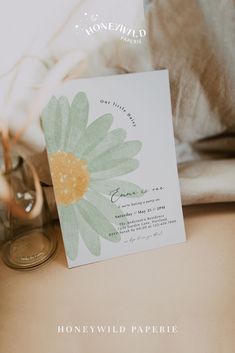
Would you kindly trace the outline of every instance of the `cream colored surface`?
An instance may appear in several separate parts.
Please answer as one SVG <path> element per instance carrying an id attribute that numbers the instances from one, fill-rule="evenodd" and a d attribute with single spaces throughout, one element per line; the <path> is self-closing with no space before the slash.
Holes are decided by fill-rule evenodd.
<path id="1" fill-rule="evenodd" d="M 11 270 L 0 264 L 0 327 L 0 353 L 7 353 L 127 353 L 169 353 L 231 353 L 235 351 L 235 308 L 234 304 L 235 286 L 235 204 L 220 204 L 211 206 L 195 206 L 184 209 L 188 239 L 186 243 L 115 259 L 70 270 L 67 270 L 63 247 L 61 243 L 56 257 L 46 266 L 36 271 L 22 273 Z M 130 325 L 134 324 L 145 325 L 155 325 L 160 323 L 177 324 L 180 333 L 173 335 L 120 335 L 116 334 L 98 335 L 85 334 L 57 335 L 57 325 L 88 325 L 93 324 Z"/>

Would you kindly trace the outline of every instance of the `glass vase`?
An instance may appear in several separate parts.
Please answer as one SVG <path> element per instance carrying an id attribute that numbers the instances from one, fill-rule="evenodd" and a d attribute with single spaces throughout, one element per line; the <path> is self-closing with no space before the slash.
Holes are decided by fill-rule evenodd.
<path id="1" fill-rule="evenodd" d="M 8 173 L 4 173 L 4 176 L 7 181 L 11 191 L 12 198 L 16 205 L 20 207 L 28 217 L 20 217 L 15 215 L 14 212 L 3 203 L 0 204 L 0 244 L 2 248 L 2 258 L 6 265 L 15 269 L 33 269 L 47 262 L 55 253 L 57 246 L 57 238 L 54 229 L 48 205 L 43 189 L 41 187 L 43 199 L 41 210 L 35 218 L 30 218 L 30 213 L 33 209 L 36 201 L 36 192 L 32 175 L 32 171 L 24 160 L 20 157 L 13 158 L 13 164 L 12 168 Z"/>

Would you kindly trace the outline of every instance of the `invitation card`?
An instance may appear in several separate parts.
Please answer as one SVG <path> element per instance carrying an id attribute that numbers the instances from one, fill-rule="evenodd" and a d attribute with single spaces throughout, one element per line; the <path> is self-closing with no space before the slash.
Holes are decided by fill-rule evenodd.
<path id="1" fill-rule="evenodd" d="M 61 85 L 42 112 L 42 123 L 45 134 L 52 177 L 67 259 L 69 267 L 77 266 L 185 241 L 185 234 L 177 171 L 173 130 L 168 72 L 166 69 L 161 71 L 127 74 L 70 81 Z"/>

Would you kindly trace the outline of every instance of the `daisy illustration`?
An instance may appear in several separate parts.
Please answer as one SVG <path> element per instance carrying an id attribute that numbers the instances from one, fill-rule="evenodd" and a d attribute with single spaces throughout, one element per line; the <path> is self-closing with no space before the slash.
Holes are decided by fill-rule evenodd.
<path id="1" fill-rule="evenodd" d="M 139 162 L 134 158 L 140 150 L 142 145 L 139 140 L 126 141 L 126 131 L 121 128 L 111 130 L 114 117 L 110 114 L 102 115 L 88 125 L 89 105 L 87 95 L 83 92 L 79 92 L 70 104 L 67 98 L 63 96 L 58 99 L 53 96 L 42 113 L 42 122 L 48 149 L 48 154 L 54 188 L 66 251 L 70 260 L 75 260 L 78 255 L 79 243 L 81 238 L 92 255 L 99 256 L 101 252 L 101 239 L 115 243 L 120 241 L 121 237 L 118 231 L 119 224 L 126 224 L 127 220 L 121 209 L 117 205 L 116 201 L 120 197 L 137 197 L 142 196 L 140 187 L 130 182 L 115 178 L 132 172 L 138 168 Z"/>

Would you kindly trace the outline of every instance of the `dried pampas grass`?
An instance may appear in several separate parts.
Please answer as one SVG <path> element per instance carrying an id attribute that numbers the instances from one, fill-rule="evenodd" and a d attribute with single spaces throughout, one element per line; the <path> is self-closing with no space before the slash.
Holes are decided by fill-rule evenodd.
<path id="1" fill-rule="evenodd" d="M 0 130 L 3 155 L 4 166 L 1 166 L 0 181 L 0 201 L 3 202 L 13 215 L 22 218 L 29 219 L 33 219 L 37 217 L 40 213 L 42 208 L 43 202 L 43 197 L 42 190 L 39 178 L 37 173 L 34 167 L 31 162 L 27 161 L 27 164 L 31 172 L 34 184 L 35 192 L 36 196 L 36 200 L 32 210 L 29 213 L 19 206 L 14 197 L 14 195 L 6 176 L 11 173 L 12 167 L 11 148 L 11 144 L 9 135 L 8 130 L 6 126 L 1 126 Z"/>

